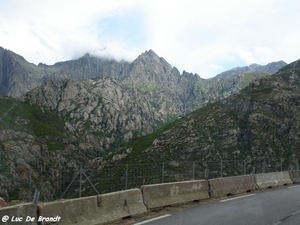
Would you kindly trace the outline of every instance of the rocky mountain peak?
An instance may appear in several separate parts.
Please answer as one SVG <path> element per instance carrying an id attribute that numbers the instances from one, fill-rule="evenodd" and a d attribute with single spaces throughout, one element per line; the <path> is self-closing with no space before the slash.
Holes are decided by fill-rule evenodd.
<path id="1" fill-rule="evenodd" d="M 147 63 L 155 64 L 162 64 L 162 65 L 171 69 L 172 69 L 172 66 L 163 58 L 158 56 L 154 51 L 150 49 L 151 50 L 146 51 L 139 56 L 138 57 L 134 62 L 135 63 L 149 64 Z"/>
<path id="2" fill-rule="evenodd" d="M 149 50 L 148 50 L 141 54 L 140 56 L 154 59 L 159 59 L 160 57 L 151 49 Z"/>
<path id="3" fill-rule="evenodd" d="M 249 66 L 250 71 L 252 69 L 256 69 L 261 65 L 259 65 L 255 63 L 251 64 Z"/>
<path id="4" fill-rule="evenodd" d="M 162 86 L 169 85 L 169 82 L 176 83 L 180 75 L 177 70 L 173 70 L 173 68 L 164 58 L 160 57 L 152 50 L 148 50 L 137 57 L 137 59 L 132 62 L 129 69 L 127 78 L 126 76 L 125 83 L 129 83 L 140 86 L 140 85 L 145 86 L 152 82 L 152 87 L 155 83 L 155 86 Z"/>
<path id="5" fill-rule="evenodd" d="M 90 53 L 86 53 L 83 57 L 85 58 L 89 58 L 92 57 Z"/>
<path id="6" fill-rule="evenodd" d="M 160 57 L 151 49 L 150 49 L 146 51 L 142 54 L 147 55 L 151 57 Z"/>

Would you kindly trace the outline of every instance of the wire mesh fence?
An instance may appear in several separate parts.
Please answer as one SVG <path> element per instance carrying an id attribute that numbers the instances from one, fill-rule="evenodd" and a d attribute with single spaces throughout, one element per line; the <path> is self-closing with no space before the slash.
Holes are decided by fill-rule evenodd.
<path id="1" fill-rule="evenodd" d="M 140 164 L 128 164 L 110 165 L 103 168 L 98 172 L 79 166 L 76 168 L 68 169 L 68 173 L 63 175 L 55 174 L 47 174 L 45 171 L 43 176 L 37 176 L 32 169 L 27 171 L 23 171 L 22 175 L 2 173 L 0 167 L 0 196 L 8 201 L 16 199 L 23 201 L 32 201 L 34 190 L 38 189 L 41 193 L 40 198 L 41 201 L 49 201 L 61 199 L 74 198 L 101 194 L 141 187 L 143 185 L 206 179 L 260 173 L 265 173 L 290 170 L 299 170 L 299 159 L 296 158 L 288 160 L 284 159 L 275 159 L 262 157 L 254 160 L 231 160 L 225 159 L 214 161 L 171 162 Z"/>

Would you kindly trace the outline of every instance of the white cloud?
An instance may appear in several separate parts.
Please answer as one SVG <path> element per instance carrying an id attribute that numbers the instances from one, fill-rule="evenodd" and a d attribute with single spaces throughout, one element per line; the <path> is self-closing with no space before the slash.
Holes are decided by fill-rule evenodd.
<path id="1" fill-rule="evenodd" d="M 117 59 L 133 60 L 145 50 L 152 49 L 174 66 L 192 72 L 197 73 L 202 77 L 210 77 L 230 68 L 254 63 L 265 64 L 271 61 L 283 60 L 289 62 L 299 58 L 300 18 L 298 11 L 300 2 L 295 0 L 286 1 L 280 0 L 225 0 L 189 0 L 169 1 L 147 0 L 142 1 L 134 0 L 76 0 L 72 1 L 64 0 L 12 0 L 0 2 L 0 45 L 24 56 L 28 61 L 36 63 L 43 62 L 49 64 L 68 59 L 79 57 L 87 52 L 98 55 L 113 57 Z M 128 18 L 127 23 L 121 22 Z"/>
<path id="2" fill-rule="evenodd" d="M 274 58 L 274 52 L 271 48 L 265 47 L 254 47 L 253 52 L 253 58 L 254 58 L 256 63 L 260 63 L 263 64 L 267 62 L 271 62 Z"/>
<path id="3" fill-rule="evenodd" d="M 255 62 L 254 60 L 252 51 L 245 49 L 244 49 L 240 47 L 241 48 L 238 48 L 235 50 L 237 55 L 247 64 L 251 64 Z"/>
<path id="4" fill-rule="evenodd" d="M 150 34 L 150 46 L 154 46 L 154 50 L 158 49 L 163 56 L 181 69 L 187 69 L 198 73 L 202 76 L 210 76 L 215 75 L 213 70 L 209 75 L 207 72 L 208 65 L 222 63 L 223 68 L 227 62 L 237 61 L 238 62 L 244 61 L 244 65 L 238 64 L 235 66 L 242 66 L 253 63 L 261 63 L 265 64 L 274 60 L 287 59 L 279 57 L 278 44 L 284 37 L 289 35 L 298 29 L 296 23 L 299 19 L 299 14 L 290 15 L 290 10 L 285 8 L 281 1 L 252 1 L 247 0 L 243 1 L 235 0 L 223 1 L 219 0 L 203 1 L 185 1 L 173 3 L 172 7 L 166 3 L 161 3 L 158 9 L 155 1 L 151 4 L 149 20 Z M 290 19 L 283 23 L 280 19 L 289 14 Z M 285 28 L 291 24 L 294 24 L 293 29 Z M 165 15 L 166 19 L 162 20 L 161 15 Z M 294 5 L 295 1 L 289 3 Z"/>
<path id="5" fill-rule="evenodd" d="M 110 53 L 123 53 L 124 59 L 127 55 L 127 52 L 119 46 L 120 51 L 116 51 L 116 43 L 112 44 L 98 37 L 99 33 L 103 32 L 97 23 L 104 18 L 119 15 L 131 5 L 133 1 L 108 1 L 104 0 L 98 1 L 94 0 L 80 1 L 37 1 L 33 0 L 29 1 L 21 1 L 11 0 L 10 4 L 6 3 L 2 7 L 0 19 L 1 20 L 0 31 L 6 35 L 0 37 L 0 42 L 3 47 L 8 48 L 26 57 L 26 59 L 35 63 L 41 62 L 51 64 L 57 61 L 69 59 L 73 57 L 77 57 L 87 52 L 100 53 L 97 50 L 109 45 L 111 48 Z M 12 7 L 20 3 L 24 3 L 18 7 Z M 120 58 L 117 54 L 115 58 Z"/>

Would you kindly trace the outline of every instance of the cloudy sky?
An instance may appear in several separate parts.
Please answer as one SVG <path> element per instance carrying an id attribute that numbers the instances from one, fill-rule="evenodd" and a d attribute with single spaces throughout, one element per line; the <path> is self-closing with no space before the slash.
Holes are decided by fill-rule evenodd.
<path id="1" fill-rule="evenodd" d="M 151 49 L 181 71 L 183 70 L 199 74 L 202 78 L 207 78 L 234 67 L 248 65 L 252 63 L 265 64 L 274 61 L 284 60 L 287 64 L 300 58 L 300 0 L 178 0 L 174 1 L 150 0 L 10 0 L 0 0 L 0 46 L 13 51 L 23 56 L 27 61 L 37 64 L 41 62 L 51 65 L 56 62 L 77 58 L 88 52 L 100 56 L 113 57 L 118 60 L 132 61 L 144 51 Z"/>

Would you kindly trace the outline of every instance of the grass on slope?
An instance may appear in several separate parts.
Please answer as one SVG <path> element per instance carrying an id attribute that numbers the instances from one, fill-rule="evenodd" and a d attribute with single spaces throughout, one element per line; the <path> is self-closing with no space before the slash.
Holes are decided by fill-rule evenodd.
<path id="1" fill-rule="evenodd" d="M 54 138 L 61 138 L 65 136 L 64 131 L 64 122 L 56 113 L 46 109 L 42 110 L 39 106 L 35 105 L 31 105 L 25 102 L 10 98 L 0 98 L 0 129 L 11 129 L 17 131 L 25 132 L 30 134 L 39 138 L 45 136 Z"/>

